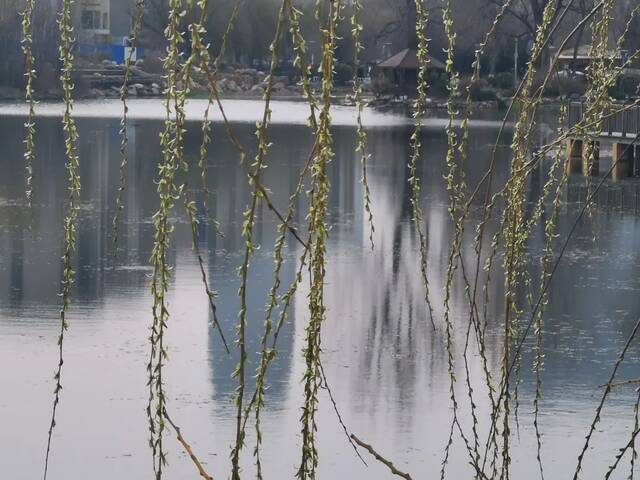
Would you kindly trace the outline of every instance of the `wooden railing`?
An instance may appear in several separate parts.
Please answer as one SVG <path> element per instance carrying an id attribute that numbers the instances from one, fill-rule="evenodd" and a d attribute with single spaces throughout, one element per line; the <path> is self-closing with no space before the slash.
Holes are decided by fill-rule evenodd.
<path id="1" fill-rule="evenodd" d="M 626 106 L 633 105 L 633 102 L 613 104 L 610 110 L 604 112 L 604 121 L 600 136 L 605 137 L 621 137 L 634 136 L 640 133 L 640 105 L 635 105 L 620 111 Z M 582 120 L 587 109 L 585 102 L 581 101 L 573 101 L 569 103 L 568 116 L 568 128 L 572 127 Z"/>

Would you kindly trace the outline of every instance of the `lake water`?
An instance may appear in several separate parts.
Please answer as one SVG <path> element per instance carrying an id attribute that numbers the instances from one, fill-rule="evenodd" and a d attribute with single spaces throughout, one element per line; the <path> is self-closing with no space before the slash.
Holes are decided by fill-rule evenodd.
<path id="1" fill-rule="evenodd" d="M 415 478 L 438 478 L 451 415 L 442 328 L 444 280 L 452 234 L 443 179 L 446 138 L 443 119 L 427 119 L 419 171 L 423 184 L 422 202 L 429 239 L 430 282 L 438 329 L 433 333 L 425 309 L 407 186 L 410 126 L 405 117 L 369 112 L 365 117 L 372 156 L 369 174 L 375 226 L 375 250 L 371 252 L 363 207 L 360 163 L 355 154 L 354 109 L 338 106 L 334 136 L 336 157 L 330 166 L 330 231 L 326 292 L 327 319 L 323 327 L 323 365 L 347 428 Z M 147 399 L 146 368 L 151 310 L 149 262 L 157 197 L 155 190 L 162 112 L 158 101 L 133 101 L 128 178 L 117 259 L 113 257 L 112 221 L 119 176 L 119 102 L 78 103 L 82 189 L 76 264 L 77 275 L 65 344 L 64 387 L 53 443 L 50 480 L 102 480 L 151 478 L 152 472 L 145 410 Z M 57 353 L 60 264 L 66 185 L 59 106 L 42 104 L 38 128 L 33 210 L 25 205 L 23 189 L 23 106 L 0 105 L 0 478 L 30 480 L 42 475 Z M 596 212 L 592 220 L 581 223 L 553 282 L 545 329 L 545 364 L 541 424 L 546 479 L 570 478 L 609 371 L 640 313 L 640 219 L 630 215 Z M 169 361 L 165 375 L 171 414 L 214 478 L 228 478 L 235 425 L 233 370 L 238 354 L 226 355 L 211 320 L 185 217 L 179 211 L 169 257 L 174 267 L 170 292 Z M 212 284 L 219 291 L 218 312 L 226 336 L 232 339 L 238 310 L 238 268 L 244 251 L 240 219 L 249 199 L 248 179 L 220 125 L 215 124 L 209 160 L 210 210 L 221 222 L 222 238 L 204 221 L 200 228 L 201 247 Z M 269 373 L 269 388 L 263 418 L 265 479 L 293 478 L 299 462 L 299 419 L 302 400 L 303 349 L 307 288 L 303 282 L 279 341 L 279 354 Z M 303 104 L 276 102 L 264 183 L 271 189 L 273 202 L 284 210 L 311 145 Z M 368 468 L 356 458 L 338 423 L 326 392 L 320 391 L 319 430 L 320 479 L 389 479 L 389 471 L 363 451 Z M 617 388 L 605 409 L 581 478 L 601 479 L 621 446 L 627 443 L 633 423 L 634 387 Z M 260 208 L 256 230 L 257 251 L 250 268 L 249 295 L 250 370 L 255 368 L 267 291 L 271 286 L 277 220 L 267 208 Z M 519 435 L 513 430 L 513 479 L 538 479 L 532 421 L 534 379 L 529 348 L 524 354 L 519 413 Z M 472 124 L 470 160 L 466 171 L 471 185 L 478 181 L 488 165 L 499 122 L 489 118 Z M 227 108 L 238 135 L 250 151 L 255 150 L 254 124 L 262 108 L 259 102 L 230 101 Z M 167 479 L 199 478 L 171 432 L 166 443 L 170 451 Z M 481 439 L 486 438 L 489 404 L 482 387 L 483 372 L 477 354 L 471 354 L 470 374 L 482 423 Z M 453 293 L 456 354 L 460 356 L 466 331 L 465 292 L 457 283 Z M 497 373 L 501 359 L 499 307 L 489 315 L 488 361 Z M 473 478 L 464 446 L 457 437 L 448 468 L 449 479 Z M 469 431 L 470 419 L 463 363 L 456 361 L 462 425 Z M 290 240 L 283 269 L 283 285 L 290 283 L 299 264 L 300 246 Z M 620 371 L 619 379 L 639 377 L 640 350 L 637 339 Z M 199 146 L 199 123 L 190 123 L 186 141 L 187 158 L 196 158 Z M 250 428 L 243 459 L 244 477 L 253 477 L 253 434 Z M 532 266 L 542 253 L 544 232 L 540 226 L 529 243 Z M 567 234 L 579 206 L 569 205 L 562 211 L 558 233 Z M 507 178 L 507 147 L 498 149 L 498 182 Z M 489 293 L 501 306 L 503 292 L 498 279 Z M 188 112 L 198 118 L 205 103 L 193 101 Z M 533 175 L 529 187 L 533 193 L 541 188 L 541 176 Z M 626 478 L 630 469 L 625 461 L 615 478 Z M 463 254 L 467 265 L 474 265 L 472 247 Z M 193 188 L 200 207 L 204 196 L 202 189 Z M 189 178 L 192 188 L 199 185 L 196 173 Z M 304 213 L 297 214 L 296 223 L 304 225 Z"/>

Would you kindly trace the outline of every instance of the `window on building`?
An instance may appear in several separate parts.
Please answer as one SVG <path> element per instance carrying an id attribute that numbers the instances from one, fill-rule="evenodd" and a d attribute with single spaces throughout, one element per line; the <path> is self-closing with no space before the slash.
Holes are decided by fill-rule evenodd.
<path id="1" fill-rule="evenodd" d="M 97 30 L 101 28 L 101 16 L 99 11 L 89 10 L 84 10 L 81 14 L 81 25 L 83 29 L 88 30 Z"/>
<path id="2" fill-rule="evenodd" d="M 102 18 L 102 28 L 106 30 L 109 29 L 108 13 L 103 13 Z"/>

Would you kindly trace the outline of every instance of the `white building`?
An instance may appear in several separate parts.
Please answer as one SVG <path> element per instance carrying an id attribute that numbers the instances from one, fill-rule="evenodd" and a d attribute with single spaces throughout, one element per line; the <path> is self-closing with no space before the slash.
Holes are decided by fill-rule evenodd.
<path id="1" fill-rule="evenodd" d="M 78 42 L 82 44 L 103 45 L 107 44 L 123 46 L 123 40 L 128 38 L 132 24 L 131 9 L 132 4 L 130 0 L 79 0 L 76 4 L 75 20 Z"/>

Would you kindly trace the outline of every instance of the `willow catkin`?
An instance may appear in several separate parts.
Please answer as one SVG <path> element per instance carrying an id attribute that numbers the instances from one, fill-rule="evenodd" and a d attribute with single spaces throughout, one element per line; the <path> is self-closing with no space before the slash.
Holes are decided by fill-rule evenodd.
<path id="1" fill-rule="evenodd" d="M 608 90 L 611 79 L 608 74 L 614 63 L 608 58 L 608 50 L 610 14 L 615 2 L 610 0 L 604 0 L 598 14 L 594 18 L 591 25 L 592 41 L 589 51 L 590 63 L 587 69 L 588 87 L 585 96 L 586 104 L 590 106 L 588 110 L 590 113 L 588 121 L 595 121 L 595 127 L 584 132 L 585 140 L 584 164 L 583 170 L 589 173 L 585 176 L 587 195 L 591 193 L 593 185 L 591 174 L 598 153 L 596 149 L 596 141 L 599 137 L 604 123 L 602 118 L 603 112 L 611 106 L 611 100 L 609 95 L 599 95 L 604 89 Z M 589 217 L 593 217 L 593 208 L 588 209 Z"/>
<path id="2" fill-rule="evenodd" d="M 326 270 L 326 244 L 328 236 L 327 215 L 330 186 L 326 168 L 334 155 L 330 112 L 336 48 L 338 36 L 337 31 L 343 5 L 341 0 L 328 0 L 327 22 L 320 28 L 323 41 L 321 67 L 322 75 L 321 98 L 318 129 L 318 151 L 311 168 L 312 176 L 312 185 L 308 225 L 312 243 L 309 267 L 310 281 L 309 304 L 309 321 L 305 330 L 304 351 L 305 370 L 302 377 L 304 396 L 301 418 L 302 450 L 300 464 L 296 475 L 300 480 L 315 479 L 318 457 L 315 434 L 317 429 L 316 416 L 318 401 L 317 395 L 321 379 L 320 365 L 321 329 L 326 313 L 324 303 L 324 281 Z"/>
<path id="3" fill-rule="evenodd" d="M 430 298 L 428 274 L 427 239 L 423 229 L 423 216 L 420 204 L 421 198 L 421 187 L 417 169 L 417 165 L 422 152 L 421 135 L 422 124 L 421 119 L 425 113 L 427 101 L 427 77 L 429 58 L 426 31 L 428 20 L 428 12 L 424 7 L 422 0 L 415 0 L 416 16 L 416 32 L 418 40 L 418 48 L 417 55 L 419 66 L 418 75 L 417 96 L 413 104 L 414 129 L 411 138 L 411 157 L 409 163 L 409 175 L 408 182 L 410 186 L 410 199 L 412 210 L 412 221 L 418 237 L 422 280 L 425 291 L 425 301 L 428 307 L 430 322 L 435 331 L 435 324 L 433 316 L 433 308 Z"/>
<path id="4" fill-rule="evenodd" d="M 62 0 L 60 16 L 58 21 L 60 36 L 59 54 L 62 64 L 60 79 L 63 91 L 64 111 L 62 121 L 65 138 L 65 153 L 69 187 L 67 211 L 64 221 L 64 243 L 62 260 L 63 268 L 61 286 L 60 329 L 58 339 L 58 365 L 54 378 L 55 382 L 53 406 L 48 436 L 43 479 L 47 478 L 52 436 L 56 423 L 56 415 L 62 389 L 63 349 L 65 334 L 68 328 L 67 314 L 71 303 L 71 291 L 74 280 L 73 259 L 76 248 L 76 224 L 79 211 L 78 205 L 81 186 L 79 172 L 80 162 L 77 150 L 79 137 L 75 120 L 72 114 L 73 104 L 72 94 L 74 87 L 72 76 L 74 56 L 73 51 L 72 0 Z"/>
<path id="5" fill-rule="evenodd" d="M 598 136 L 605 118 L 616 113 L 608 91 L 620 75 L 607 50 L 613 0 L 603 0 L 585 17 L 575 27 L 583 26 L 592 17 L 592 53 L 587 94 L 587 114 L 573 129 L 559 129 L 556 139 L 534 152 L 533 145 L 538 109 L 552 72 L 546 74 L 540 87 L 533 88 L 543 50 L 574 1 L 570 0 L 558 18 L 555 2 L 547 1 L 523 81 L 515 95 L 520 107 L 516 119 L 509 178 L 495 195 L 492 188 L 494 162 L 476 189 L 468 195 L 463 166 L 468 150 L 471 88 L 480 76 L 480 56 L 510 2 L 506 0 L 476 56 L 462 120 L 461 134 L 454 127 L 459 114 L 454 102 L 459 93 L 458 75 L 453 64 L 456 43 L 451 0 L 444 0 L 442 17 L 447 44 L 445 52 L 448 78 L 446 179 L 455 234 L 448 261 L 444 313 L 448 372 L 454 413 L 441 474 L 444 478 L 449 449 L 457 432 L 464 443 L 478 478 L 510 476 L 510 415 L 517 416 L 522 347 L 530 327 L 522 328 L 524 306 L 518 288 L 525 283 L 535 341 L 534 369 L 536 376 L 534 413 L 539 471 L 543 475 L 541 452 L 542 442 L 538 423 L 542 389 L 544 311 L 547 301 L 547 289 L 559 260 L 552 264 L 553 241 L 567 172 L 560 172 L 562 150 L 557 147 L 564 138 L 579 134 L 591 140 Z M 326 314 L 324 290 L 328 232 L 327 220 L 329 185 L 327 167 L 333 156 L 330 110 L 336 49 L 343 6 L 341 0 L 316 1 L 317 19 L 328 5 L 328 16 L 322 27 L 322 84 L 319 103 L 311 86 L 311 67 L 305 62 L 306 45 L 300 25 L 301 13 L 290 0 L 283 0 L 276 30 L 262 122 L 257 126 L 258 152 L 248 171 L 252 194 L 243 224 L 246 252 L 240 271 L 241 310 L 238 325 L 239 350 L 236 441 L 232 456 L 232 478 L 240 477 L 239 460 L 247 419 L 255 405 L 257 476 L 262 479 L 260 414 L 264 405 L 266 370 L 276 354 L 277 339 L 305 267 L 310 267 L 309 324 L 305 332 L 302 425 L 302 454 L 298 477 L 314 479 L 318 462 L 316 443 L 318 390 L 322 384 L 321 331 Z M 215 321 L 214 289 L 208 286 L 203 258 L 198 249 L 197 212 L 185 183 L 178 183 L 189 167 L 184 158 L 185 104 L 193 72 L 200 70 L 211 83 L 198 160 L 203 189 L 207 195 L 206 157 L 211 137 L 209 110 L 215 101 L 220 107 L 229 137 L 244 160 L 244 151 L 225 116 L 216 87 L 218 67 L 242 0 L 236 2 L 217 58 L 212 62 L 204 41 L 207 0 L 198 0 L 201 18 L 190 25 L 192 53 L 184 64 L 180 55 L 181 31 L 185 8 L 193 8 L 193 1 L 170 0 L 167 31 L 168 49 L 164 67 L 167 80 L 166 119 L 161 139 L 162 153 L 158 184 L 159 206 L 154 219 L 153 275 L 151 287 L 154 299 L 150 344 L 148 417 L 156 478 L 162 477 L 166 454 L 161 441 L 167 412 L 162 370 L 167 359 L 165 333 L 169 316 L 166 299 L 171 270 L 167 256 L 173 229 L 169 218 L 176 200 L 181 196 L 191 225 L 193 242 Z M 276 211 L 259 177 L 268 151 L 267 131 L 274 70 L 278 62 L 278 44 L 287 26 L 292 38 L 295 65 L 302 71 L 300 84 L 310 107 L 309 123 L 316 138 L 308 164 L 304 167 L 284 217 Z M 72 59 L 71 0 L 63 0 L 60 22 L 65 142 L 70 191 L 65 227 L 58 366 L 55 394 L 45 465 L 45 477 L 61 387 L 62 350 L 73 278 L 72 263 L 80 186 L 77 151 L 77 132 L 72 115 Z M 274 280 L 267 299 L 256 390 L 250 402 L 245 405 L 247 298 L 249 264 L 255 249 L 253 235 L 258 209 L 264 201 L 280 219 L 274 254 Z M 415 129 L 411 141 L 410 177 L 412 218 L 420 242 L 421 272 L 430 316 L 433 324 L 427 269 L 427 239 L 422 218 L 418 164 L 421 154 L 421 118 L 426 112 L 428 48 L 426 37 L 427 9 L 420 0 L 416 0 L 420 68 L 417 99 L 414 105 Z M 460 268 L 469 305 L 469 318 L 463 355 L 472 420 L 473 446 L 457 418 L 452 321 L 449 306 L 455 268 Z M 485 351 L 491 269 L 502 250 L 506 296 L 500 394 L 496 399 Z M 484 457 L 492 455 L 492 473 L 487 475 L 479 460 L 479 424 L 470 380 L 467 351 L 473 333 L 478 344 L 491 404 L 491 426 Z M 26 144 L 27 198 L 31 204 L 35 129 L 34 70 L 31 33 L 34 1 L 27 0 L 22 21 L 27 84 L 25 97 L 29 107 Z M 363 168 L 364 208 L 371 225 L 369 239 L 373 247 L 373 227 L 367 173 L 366 135 L 362 123 L 362 88 L 357 72 L 362 46 L 361 2 L 355 0 L 351 25 L 355 46 L 354 92 L 357 115 L 357 148 Z M 470 207 L 482 185 L 487 186 L 482 218 L 476 229 L 476 267 L 473 283 L 468 279 L 460 253 L 462 238 Z M 538 301 L 534 302 L 531 276 L 527 269 L 527 242 L 550 208 L 551 213 L 544 221 L 544 249 Z M 296 275 L 285 294 L 279 298 L 281 268 L 287 230 L 304 246 Z M 304 187 L 307 170 L 311 173 L 309 236 L 305 243 L 291 224 L 295 203 Z M 130 57 L 126 67 L 122 94 L 121 181 L 116 210 L 114 243 L 126 178 L 128 110 L 125 93 L 130 73 Z M 482 318 L 476 303 L 485 229 L 504 200 L 498 230 L 491 238 L 487 260 Z M 531 211 L 527 207 L 527 182 L 545 155 L 555 149 L 553 162 Z M 586 451 L 611 386 L 610 380 L 587 439 Z M 138 1 L 131 42 L 139 31 L 143 5 Z M 632 449 L 631 469 L 635 460 L 635 441 L 638 408 L 636 402 L 634 436 L 624 450 Z M 595 151 L 587 154 L 587 166 L 595 159 Z M 630 30 L 630 18 L 618 46 Z M 278 304 L 282 305 L 277 322 L 274 318 Z M 559 116 L 562 124 L 566 113 L 564 106 Z M 563 47 L 572 35 L 571 31 L 561 43 Z M 583 451 L 576 471 L 579 475 Z"/>
<path id="6" fill-rule="evenodd" d="M 297 290 L 298 285 L 302 279 L 302 273 L 306 264 L 312 241 L 310 237 L 302 244 L 303 250 L 299 260 L 299 268 L 288 289 L 280 300 L 281 306 L 279 317 L 272 335 L 271 345 L 267 344 L 273 329 L 273 314 L 279 302 L 278 293 L 281 282 L 280 273 L 284 261 L 283 252 L 286 242 L 286 234 L 295 214 L 295 206 L 302 192 L 312 162 L 317 154 L 318 141 L 316 112 L 317 108 L 317 103 L 310 86 L 310 68 L 306 60 L 306 43 L 300 29 L 299 17 L 301 12 L 295 8 L 290 0 L 286 0 L 285 6 L 290 26 L 289 30 L 293 43 L 295 54 L 294 63 L 301 71 L 301 84 L 305 98 L 309 104 L 310 112 L 308 119 L 308 125 L 315 134 L 316 140 L 313 145 L 309 156 L 299 176 L 298 183 L 290 197 L 286 215 L 278 226 L 279 233 L 274 246 L 274 281 L 268 295 L 268 300 L 264 323 L 264 330 L 260 343 L 261 347 L 260 360 L 256 374 L 256 387 L 251 399 L 246 406 L 243 423 L 243 432 L 251 411 L 255 406 L 256 445 L 253 454 L 259 459 L 260 444 L 262 440 L 262 434 L 260 430 L 260 414 L 266 391 L 266 377 L 269 366 L 277 354 L 277 345 L 280 331 L 286 320 L 289 307 Z M 257 472 L 261 476 L 261 469 Z"/>
<path id="7" fill-rule="evenodd" d="M 191 228 L 192 246 L 200 271 L 201 278 L 210 307 L 213 328 L 217 330 L 227 353 L 231 353 L 217 315 L 217 307 L 215 301 L 217 294 L 208 277 L 199 244 L 199 221 L 197 215 L 197 208 L 195 202 L 190 199 L 186 178 L 190 167 L 188 161 L 180 161 L 180 168 L 185 179 L 179 188 L 182 195 L 184 208 L 187 214 Z M 184 85 L 175 112 L 183 112 L 193 79 L 194 70 L 198 69 L 198 57 L 208 64 L 209 58 L 208 52 L 201 39 L 206 32 L 204 25 L 207 18 L 208 0 L 201 0 L 196 4 L 200 11 L 199 21 L 189 24 L 191 35 L 191 54 L 182 67 L 180 82 Z M 208 111 L 212 101 L 208 101 L 202 128 L 203 138 L 200 148 L 200 155 L 198 163 L 201 169 L 201 177 L 205 198 L 205 214 L 208 220 L 210 219 L 206 207 L 206 158 L 210 127 L 208 117 Z M 219 223 L 213 218 L 214 227 L 219 233 Z M 193 6 L 189 12 L 193 12 Z"/>
<path id="8" fill-rule="evenodd" d="M 448 143 L 447 159 L 451 160 L 447 183 L 450 194 L 450 209 L 454 223 L 454 237 L 450 251 L 447 267 L 447 281 L 445 287 L 444 316 L 449 316 L 451 292 L 453 285 L 453 273 L 459 261 L 464 272 L 464 264 L 460 258 L 460 249 L 466 221 L 470 212 L 471 200 L 462 205 L 464 194 L 464 167 L 468 155 L 469 137 L 469 121 L 473 110 L 472 89 L 477 83 L 480 77 L 481 59 L 489 42 L 495 34 L 496 30 L 511 4 L 513 0 L 506 0 L 498 11 L 483 41 L 475 52 L 475 56 L 472 65 L 472 74 L 466 89 L 464 111 L 462 115 L 460 141 L 456 149 L 460 159 L 460 166 L 456 166 L 455 159 L 455 137 L 447 133 Z M 475 411 L 475 403 L 469 375 L 467 354 L 469 342 L 469 336 L 472 325 L 474 331 L 485 379 L 485 383 L 491 405 L 495 407 L 494 391 L 487 359 L 484 335 L 486 324 L 482 328 L 476 303 L 478 280 L 480 269 L 481 254 L 477 254 L 473 287 L 464 274 L 465 289 L 469 302 L 469 323 L 465 340 L 464 358 L 467 389 L 472 416 L 472 427 L 474 438 L 475 461 L 479 462 L 478 420 Z M 447 54 L 449 63 L 447 69 L 452 70 L 452 54 L 456 38 L 449 32 Z M 452 121 L 457 111 L 448 108 L 449 119 L 448 130 L 452 128 Z M 451 5 L 447 3 L 447 9 L 442 12 L 445 18 L 451 19 Z M 460 189 L 455 182 L 455 168 L 460 169 Z M 453 101 L 457 88 L 449 88 L 449 102 Z M 450 31 L 453 22 L 449 20 L 447 29 Z"/>
<path id="9" fill-rule="evenodd" d="M 356 131 L 357 141 L 356 152 L 360 154 L 362 169 L 361 181 L 363 188 L 364 209 L 368 218 L 369 228 L 369 239 L 372 251 L 374 248 L 374 235 L 375 229 L 373 219 L 373 214 L 371 204 L 371 196 L 367 172 L 368 163 L 370 159 L 371 155 L 367 153 L 367 135 L 363 126 L 362 116 L 364 107 L 362 87 L 359 74 L 360 60 L 360 56 L 364 48 L 361 39 L 363 28 L 361 21 L 361 14 L 362 6 L 360 0 L 354 0 L 352 6 L 353 12 L 351 18 L 351 30 L 354 43 L 354 58 L 353 93 L 356 105 Z"/>
<path id="10" fill-rule="evenodd" d="M 239 460 L 240 452 L 244 444 L 244 432 L 242 427 L 247 356 L 246 348 L 247 296 L 248 274 L 250 261 L 256 248 L 253 239 L 253 231 L 256 219 L 256 213 L 263 194 L 259 184 L 269 146 L 267 135 L 267 131 L 271 118 L 271 98 L 273 91 L 275 69 L 278 65 L 279 49 L 283 34 L 285 15 L 286 0 L 283 0 L 279 12 L 274 39 L 270 47 L 271 53 L 271 61 L 270 70 L 267 76 L 262 119 L 256 126 L 256 136 L 258 140 L 257 153 L 249 174 L 249 183 L 252 189 L 250 204 L 245 212 L 242 232 L 245 239 L 245 251 L 243 261 L 238 270 L 240 281 L 239 293 L 240 301 L 240 309 L 237 327 L 237 341 L 240 358 L 233 375 L 238 381 L 235 400 L 237 410 L 235 443 L 231 451 L 232 471 L 232 480 L 240 479 L 240 465 Z M 258 469 L 260 475 L 260 463 Z"/>
<path id="11" fill-rule="evenodd" d="M 287 227 L 293 219 L 295 212 L 295 206 L 304 187 L 306 177 L 317 151 L 317 140 L 312 147 L 310 156 L 300 173 L 298 181 L 293 193 L 290 197 L 286 215 L 284 219 L 278 226 L 279 233 L 274 246 L 274 280 L 268 295 L 268 300 L 264 323 L 264 330 L 260 343 L 261 347 L 260 360 L 256 374 L 256 385 L 254 393 L 245 410 L 243 426 L 243 432 L 251 410 L 255 406 L 255 422 L 256 442 L 253 455 L 256 459 L 257 477 L 262 479 L 262 466 L 260 456 L 260 447 L 262 442 L 261 419 L 261 411 L 264 405 L 266 389 L 266 376 L 268 368 L 277 355 L 276 345 L 279 333 L 286 318 L 291 299 L 296 290 L 301 277 L 302 269 L 296 275 L 283 299 L 283 304 L 270 347 L 269 340 L 273 327 L 273 315 L 278 303 L 278 292 L 281 282 L 281 269 L 284 262 L 283 252 L 286 242 Z M 303 252 L 300 258 L 300 269 L 304 267 L 307 256 L 310 250 L 310 238 L 303 246 Z M 311 103 L 309 122 L 312 129 L 317 125 L 313 103 Z M 285 4 L 291 1 L 286 0 Z"/>
<path id="12" fill-rule="evenodd" d="M 278 293 L 281 283 L 281 271 L 284 261 L 283 251 L 286 244 L 286 234 L 296 211 L 295 207 L 302 192 L 311 164 L 317 153 L 317 120 L 316 116 L 317 104 L 311 90 L 309 78 L 310 69 L 305 57 L 306 51 L 306 43 L 300 29 L 299 18 L 300 13 L 292 4 L 291 0 L 285 0 L 285 11 L 290 25 L 289 32 L 291 36 L 295 53 L 294 63 L 301 71 L 301 84 L 303 88 L 303 94 L 309 103 L 310 113 L 308 119 L 309 128 L 316 134 L 316 140 L 313 145 L 309 156 L 299 175 L 298 182 L 293 192 L 290 196 L 286 215 L 277 228 L 278 236 L 274 245 L 274 278 L 272 286 L 269 290 L 262 337 L 260 341 L 261 348 L 259 365 L 256 370 L 256 384 L 254 392 L 245 409 L 242 431 L 244 431 L 252 409 L 255 408 L 255 419 L 256 441 L 254 452 L 258 469 L 257 475 L 261 476 L 260 447 L 262 441 L 261 422 L 261 410 L 264 404 L 264 399 L 266 392 L 266 377 L 269 366 L 277 354 L 277 342 L 280 331 L 287 317 L 288 309 L 299 284 L 310 248 L 311 239 L 301 243 L 303 247 L 303 251 L 300 257 L 300 266 L 298 271 L 285 294 L 279 300 Z M 273 317 L 280 300 L 282 304 L 279 317 L 273 332 Z M 269 340 L 272 334 L 271 346 Z"/>
<path id="13" fill-rule="evenodd" d="M 122 103 L 122 116 L 120 122 L 120 155 L 121 161 L 119 171 L 120 176 L 119 185 L 116 198 L 115 213 L 112 223 L 113 227 L 113 237 L 114 255 L 117 255 L 119 228 L 122 212 L 124 208 L 124 201 L 123 197 L 126 189 L 127 169 L 129 160 L 128 153 L 128 145 L 129 141 L 128 132 L 128 116 L 129 108 L 127 102 L 129 85 L 131 73 L 131 64 L 133 60 L 133 56 L 136 51 L 137 39 L 140 33 L 145 9 L 145 0 L 136 0 L 133 24 L 128 42 L 130 49 L 125 62 L 123 83 L 120 89 L 120 99 Z"/>
<path id="14" fill-rule="evenodd" d="M 489 440 L 496 434 L 498 417 L 497 413 L 498 403 L 502 403 L 502 455 L 501 476 L 508 478 L 511 459 L 509 446 L 510 436 L 510 376 L 515 364 L 511 362 L 510 345 L 518 338 L 519 320 L 521 310 L 517 302 L 516 289 L 525 266 L 525 245 L 528 235 L 524 210 L 527 170 L 527 158 L 529 150 L 529 127 L 533 121 L 536 105 L 539 100 L 530 98 L 538 60 L 548 40 L 551 26 L 555 11 L 555 3 L 550 1 L 545 4 L 543 15 L 543 21 L 537 31 L 527 69 L 522 82 L 517 92 L 521 107 L 515 127 L 511 145 L 512 153 L 511 172 L 504 189 L 506 203 L 498 231 L 493 235 L 491 252 L 488 261 L 489 268 L 493 258 L 498 252 L 499 239 L 503 236 L 505 249 L 503 266 L 505 273 L 505 306 L 501 388 L 499 397 L 493 409 Z M 483 230 L 498 195 L 493 195 L 490 202 L 485 201 L 484 216 L 476 237 L 476 253 L 480 252 L 483 239 Z M 519 348 L 513 357 L 517 363 L 519 356 Z M 495 164 L 493 160 L 491 166 L 492 172 Z M 485 306 L 488 299 L 485 294 Z"/>
<path id="15" fill-rule="evenodd" d="M 464 174 L 458 175 L 455 156 L 457 138 L 453 125 L 457 112 L 453 102 L 458 90 L 458 75 L 454 68 L 454 55 L 456 35 L 453 29 L 452 9 L 451 0 L 444 0 L 442 16 L 447 42 L 445 65 L 445 72 L 448 77 L 447 87 L 449 94 L 447 105 L 448 122 L 446 127 L 447 141 L 446 161 L 448 169 L 445 179 L 450 201 L 449 212 L 453 222 L 457 224 L 458 208 L 464 189 Z M 457 419 L 457 412 L 458 404 L 455 392 L 455 384 L 456 380 L 453 350 L 453 323 L 450 317 L 450 295 L 455 267 L 455 248 L 449 253 L 445 291 L 444 312 L 447 364 L 449 379 L 449 394 L 452 406 L 452 426 L 447 440 L 440 474 L 440 478 L 444 480 L 450 449 L 453 442 L 453 427 Z M 472 418 L 474 441 L 476 446 L 474 457 L 479 457 L 477 450 L 477 420 L 473 406 L 472 394 L 469 387 L 470 402 L 472 406 Z"/>
<path id="16" fill-rule="evenodd" d="M 317 128 L 317 122 L 316 113 L 318 109 L 318 104 L 311 85 L 311 66 L 306 58 L 308 49 L 306 41 L 302 33 L 300 22 L 302 12 L 294 5 L 292 0 L 288 0 L 288 10 L 289 30 L 292 40 L 294 53 L 293 66 L 299 68 L 301 78 L 299 84 L 302 89 L 303 96 L 309 105 L 310 110 L 307 125 L 315 131 Z"/>
<path id="17" fill-rule="evenodd" d="M 593 420 L 591 424 L 584 444 L 578 456 L 578 459 L 575 471 L 574 470 L 573 480 L 578 480 L 582 467 L 583 460 L 588 449 L 593 435 L 598 424 L 601 419 L 601 412 L 610 393 L 612 388 L 612 384 L 615 379 L 618 370 L 624 359 L 629 348 L 633 343 L 633 341 L 640 327 L 640 318 L 636 323 L 613 367 L 609 378 L 596 410 Z"/>
<path id="18" fill-rule="evenodd" d="M 32 206 L 33 194 L 33 164 L 35 157 L 35 137 L 36 133 L 35 118 L 35 107 L 36 103 L 34 95 L 34 82 L 36 78 L 36 74 L 35 59 L 33 53 L 33 19 L 35 4 L 35 0 L 26 0 L 24 10 L 21 14 L 22 18 L 22 31 L 21 46 L 24 57 L 26 82 L 25 89 L 25 99 L 28 106 L 28 115 L 25 125 L 26 135 L 24 140 L 25 148 L 24 156 L 26 177 L 25 186 L 25 194 L 29 206 Z"/>
<path id="19" fill-rule="evenodd" d="M 558 148 L 553 160 L 553 164 L 547 176 L 547 181 L 544 186 L 541 198 L 545 198 L 555 182 L 556 187 L 549 219 L 545 223 L 545 234 L 544 253 L 541 261 L 542 269 L 540 281 L 540 286 L 544 285 L 549 278 L 551 261 L 553 250 L 553 240 L 556 234 L 556 225 L 560 210 L 563 190 L 568 178 L 568 172 L 566 168 L 562 170 L 563 149 Z M 540 403 L 543 397 L 542 386 L 542 373 L 544 365 L 543 340 L 544 332 L 544 313 L 547 300 L 546 295 L 534 321 L 534 334 L 537 340 L 534 347 L 535 355 L 533 366 L 535 377 L 534 415 L 533 421 L 536 439 L 536 457 L 541 480 L 544 480 L 544 471 L 542 459 L 542 437 L 539 423 Z M 562 136 L 564 130 L 567 110 L 564 102 L 560 110 L 558 135 Z M 561 171 L 559 180 L 557 180 L 558 171 Z"/>
<path id="20" fill-rule="evenodd" d="M 211 131 L 210 110 L 215 101 L 215 95 L 216 89 L 212 87 L 209 91 L 208 99 L 201 127 L 202 138 L 199 151 L 198 165 L 203 193 L 203 207 L 205 216 L 212 225 L 218 234 L 222 235 L 219 222 L 216 218 L 210 215 L 208 197 L 210 193 L 208 183 L 208 171 L 207 162 L 208 148 L 211 141 Z M 210 73 L 210 79 L 215 83 L 217 81 L 220 65 L 225 54 L 230 34 L 234 29 L 244 0 L 236 0 L 221 41 L 218 53 L 213 62 Z M 208 65 L 211 61 L 208 46 L 202 43 L 202 34 L 206 32 L 203 26 L 204 20 L 199 23 L 199 28 L 192 28 L 192 49 L 195 54 L 200 56 L 201 61 L 198 70 L 203 71 L 202 65 Z M 208 0 L 199 0 L 198 5 L 205 16 L 208 9 Z"/>
<path id="21" fill-rule="evenodd" d="M 166 342 L 164 336 L 169 318 L 169 313 L 166 296 L 169 286 L 171 270 L 167 256 L 171 238 L 174 228 L 169 221 L 169 216 L 174 206 L 175 200 L 181 196 L 181 192 L 175 183 L 176 172 L 181 168 L 184 130 L 184 115 L 181 98 L 186 93 L 179 88 L 180 70 L 180 45 L 183 41 L 179 31 L 183 8 L 183 0 L 171 0 L 169 6 L 168 25 L 165 32 L 168 47 L 164 65 L 166 77 L 165 105 L 166 117 L 163 131 L 161 135 L 162 161 L 159 167 L 159 178 L 157 184 L 159 202 L 158 211 L 153 215 L 154 232 L 154 242 L 151 258 L 153 269 L 151 288 L 153 299 L 153 320 L 150 336 L 150 356 L 147 368 L 148 372 L 149 398 L 147 409 L 150 436 L 149 441 L 153 456 L 154 471 L 157 480 L 161 480 L 166 462 L 166 452 L 163 445 L 163 434 L 166 428 L 165 416 L 166 398 L 163 376 L 164 365 L 168 358 Z"/>

